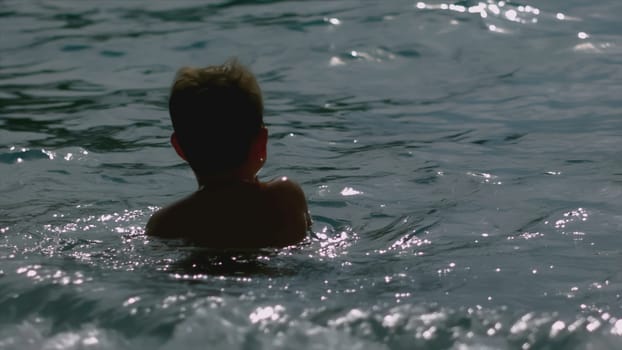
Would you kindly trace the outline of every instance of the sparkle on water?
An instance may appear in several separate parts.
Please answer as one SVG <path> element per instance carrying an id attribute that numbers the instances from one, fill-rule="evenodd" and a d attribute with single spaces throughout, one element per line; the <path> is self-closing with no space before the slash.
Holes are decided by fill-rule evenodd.
<path id="1" fill-rule="evenodd" d="M 387 2 L 265 2 L 219 1 L 204 5 L 184 1 L 139 3 L 6 2 L 1 12 L 0 113 L 0 285 L 0 349 L 177 349 L 181 348 L 450 349 L 517 349 L 618 348 L 622 342 L 620 251 L 622 180 L 619 158 L 621 121 L 622 37 L 619 24 L 622 6 L 614 1 L 590 4 L 562 1 L 532 4 L 503 1 L 441 3 L 401 1 Z M 221 62 L 233 54 L 254 69 L 263 88 L 271 152 L 261 177 L 289 176 L 304 187 L 315 223 L 308 240 L 294 247 L 246 252 L 219 252 L 144 236 L 144 224 L 155 210 L 195 188 L 193 176 L 169 148 L 170 123 L 166 112 L 168 87 L 177 67 Z"/>

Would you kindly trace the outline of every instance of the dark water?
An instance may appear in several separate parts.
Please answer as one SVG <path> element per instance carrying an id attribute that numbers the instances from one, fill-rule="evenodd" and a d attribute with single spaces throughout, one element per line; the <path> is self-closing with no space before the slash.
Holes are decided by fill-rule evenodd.
<path id="1" fill-rule="evenodd" d="M 532 3 L 462 1 L 452 4 L 405 1 L 279 1 L 142 2 L 14 1 L 0 2 L 0 349 L 425 349 L 616 349 L 622 347 L 622 155 L 622 2 L 555 1 Z M 264 90 L 267 122 L 271 133 L 269 156 L 262 178 L 286 175 L 300 182 L 307 195 L 314 220 L 314 235 L 305 243 L 290 249 L 229 256 L 143 236 L 143 227 L 152 211 L 195 189 L 193 175 L 168 146 L 170 126 L 166 109 L 168 88 L 177 67 L 219 63 L 235 55 L 256 73 Z"/>

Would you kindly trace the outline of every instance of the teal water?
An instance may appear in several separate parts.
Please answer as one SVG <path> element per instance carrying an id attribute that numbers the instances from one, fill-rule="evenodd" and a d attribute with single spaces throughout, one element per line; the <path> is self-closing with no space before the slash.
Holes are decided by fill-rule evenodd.
<path id="1" fill-rule="evenodd" d="M 118 2 L 34 1 L 0 1 L 0 349 L 616 349 L 622 347 L 622 155 L 622 2 L 565 1 L 534 2 L 298 1 Z M 143 236 L 143 227 L 153 211 L 195 189 L 194 176 L 167 145 L 171 127 L 166 109 L 169 84 L 179 66 L 219 63 L 235 55 L 256 73 L 264 91 L 267 123 L 271 134 L 269 157 L 260 177 L 290 176 L 304 187 L 314 220 L 313 235 L 301 246 L 242 255 L 225 255 Z"/>

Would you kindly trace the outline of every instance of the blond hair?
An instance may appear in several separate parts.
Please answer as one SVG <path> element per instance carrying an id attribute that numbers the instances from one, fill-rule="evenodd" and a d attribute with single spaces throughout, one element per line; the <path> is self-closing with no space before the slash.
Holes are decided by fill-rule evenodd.
<path id="1" fill-rule="evenodd" d="M 260 88 L 253 74 L 236 60 L 232 59 L 221 65 L 199 68 L 183 67 L 178 71 L 172 87 L 169 102 L 170 117 L 180 145 L 191 167 L 199 174 L 209 174 L 232 169 L 246 161 L 252 140 L 263 124 L 263 103 Z"/>

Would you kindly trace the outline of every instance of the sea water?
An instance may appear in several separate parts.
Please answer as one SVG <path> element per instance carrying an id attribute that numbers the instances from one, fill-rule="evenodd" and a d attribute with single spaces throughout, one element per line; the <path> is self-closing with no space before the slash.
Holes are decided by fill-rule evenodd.
<path id="1" fill-rule="evenodd" d="M 133 1 L 10 1 L 0 1 L 0 349 L 616 349 L 622 347 L 622 3 L 615 1 L 427 1 Z M 265 120 L 270 131 L 269 156 L 260 178 L 287 176 L 302 184 L 315 224 L 308 240 L 293 248 L 238 254 L 215 252 L 144 236 L 144 226 L 152 212 L 197 188 L 192 173 L 167 144 L 171 129 L 167 111 L 168 88 L 178 67 L 218 64 L 235 55 L 257 74 L 265 97 Z"/>

